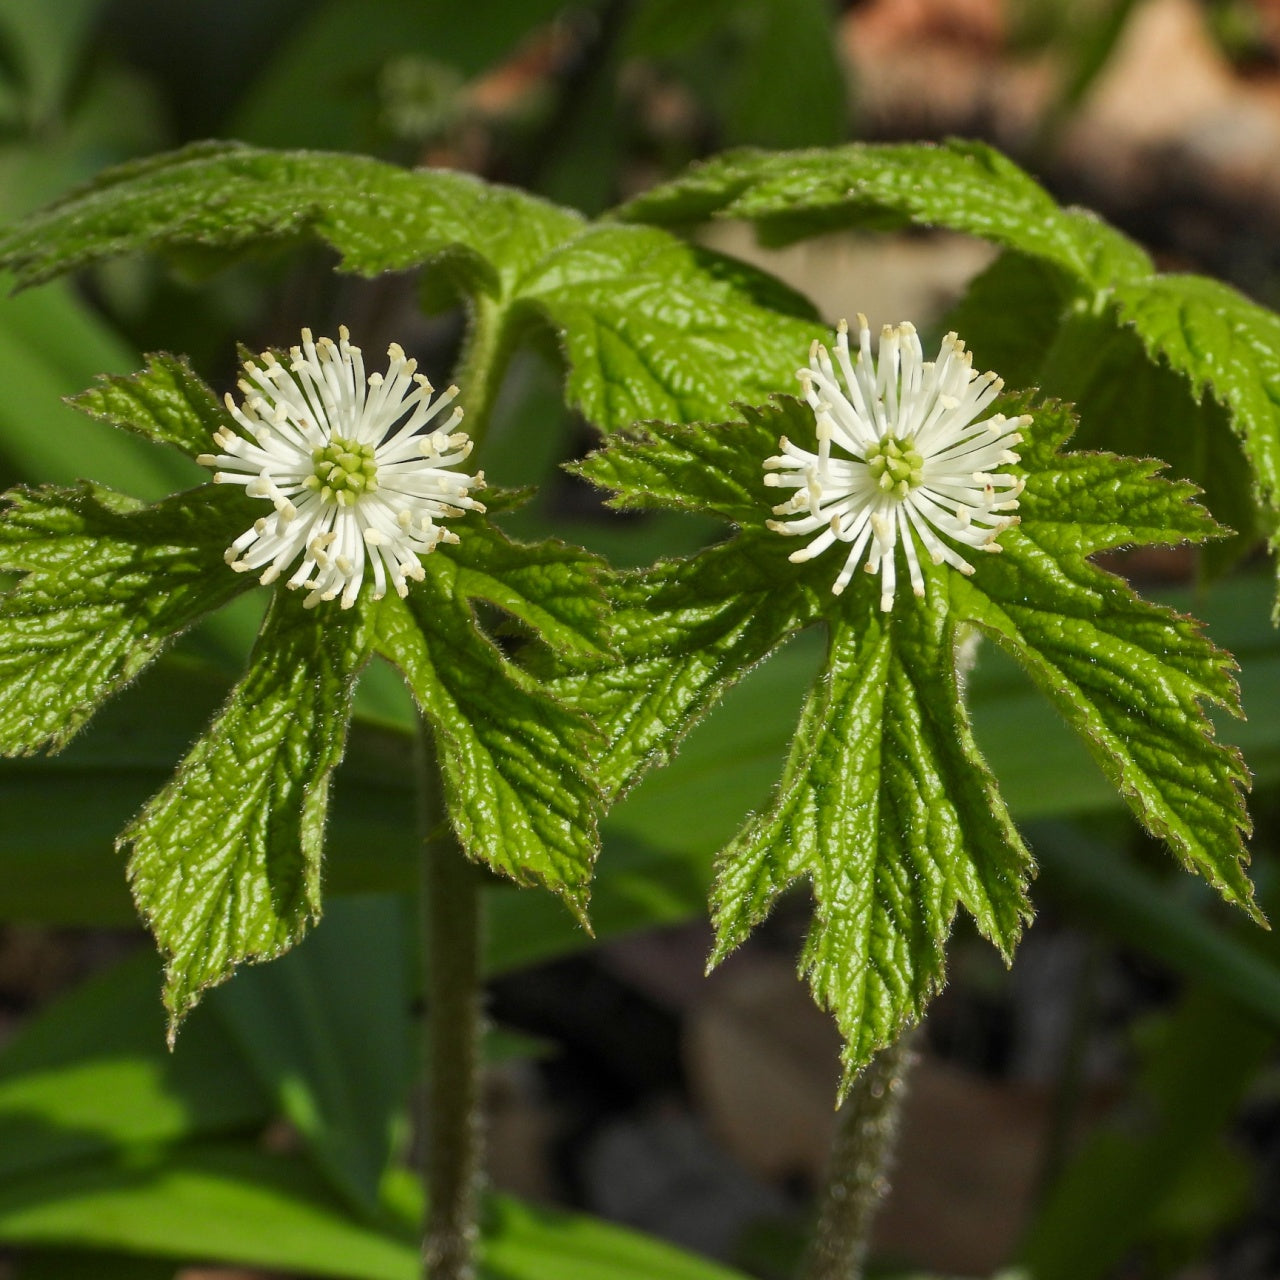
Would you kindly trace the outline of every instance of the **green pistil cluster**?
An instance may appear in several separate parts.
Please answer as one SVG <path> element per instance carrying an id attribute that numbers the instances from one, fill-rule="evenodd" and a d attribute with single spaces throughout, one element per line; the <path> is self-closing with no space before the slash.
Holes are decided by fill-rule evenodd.
<path id="1" fill-rule="evenodd" d="M 314 473 L 303 481 L 305 487 L 318 492 L 323 501 L 333 501 L 342 506 L 353 505 L 362 493 L 374 491 L 378 487 L 374 445 L 351 442 L 335 435 L 325 447 L 313 450 Z"/>
<path id="2" fill-rule="evenodd" d="M 914 437 L 888 436 L 870 447 L 865 456 L 865 461 L 872 478 L 887 493 L 892 493 L 904 500 L 912 490 L 922 484 L 924 458 L 914 447 Z"/>

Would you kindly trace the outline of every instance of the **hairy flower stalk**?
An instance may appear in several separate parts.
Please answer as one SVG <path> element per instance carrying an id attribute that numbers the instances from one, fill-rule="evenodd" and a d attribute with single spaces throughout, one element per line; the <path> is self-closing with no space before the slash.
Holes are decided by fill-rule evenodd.
<path id="1" fill-rule="evenodd" d="M 895 596 L 897 547 L 901 544 L 914 594 L 925 595 L 917 541 L 934 564 L 948 563 L 967 575 L 975 570 L 951 542 L 982 551 L 1000 551 L 997 536 L 1015 523 L 1023 479 L 997 470 L 1020 459 L 1013 451 L 1030 416 L 980 418 L 1004 386 L 995 373 L 975 374 L 971 356 L 954 332 L 944 338 L 936 361 L 925 361 L 916 329 L 908 322 L 882 329 L 876 360 L 866 317 L 859 315 L 859 352 L 851 359 L 846 321 L 839 324 L 835 353 L 840 379 L 827 348 L 814 342 L 809 367 L 798 372 L 806 399 L 815 412 L 817 453 L 780 439 L 781 454 L 765 460 L 765 485 L 796 490 L 791 498 L 775 507 L 768 527 L 784 535 L 818 535 L 789 557 L 794 563 L 809 560 L 838 542 L 850 545 L 832 591 L 842 593 L 866 552 L 865 571 L 881 575 L 881 609 L 891 610 Z"/>
<path id="2" fill-rule="evenodd" d="M 354 605 L 368 566 L 372 571 L 374 600 L 384 597 L 389 580 L 401 597 L 424 573 L 419 557 L 458 537 L 438 522 L 484 508 L 470 493 L 484 486 L 483 472 L 471 476 L 452 469 L 467 458 L 473 445 L 465 433 L 452 431 L 464 414 L 458 406 L 432 431 L 427 426 L 458 396 L 457 386 L 433 398 L 433 387 L 396 343 L 389 346 L 387 374 L 365 374 L 362 354 L 342 326 L 338 343 L 302 330 L 302 346 L 292 348 L 287 366 L 269 351 L 244 364 L 243 407 L 226 396 L 227 409 L 245 434 L 222 427 L 213 436 L 222 453 L 201 455 L 199 462 L 216 469 L 214 482 L 242 484 L 248 496 L 271 501 L 276 513 L 259 519 L 227 549 L 226 560 L 236 571 L 261 571 L 260 581 L 270 583 L 299 561 L 285 585 L 309 588 L 305 606 L 338 598 L 343 609 Z"/>

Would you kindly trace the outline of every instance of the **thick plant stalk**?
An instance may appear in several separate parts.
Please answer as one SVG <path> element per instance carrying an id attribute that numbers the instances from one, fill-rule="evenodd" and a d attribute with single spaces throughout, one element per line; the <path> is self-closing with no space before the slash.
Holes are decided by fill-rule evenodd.
<path id="1" fill-rule="evenodd" d="M 887 1190 L 907 1072 L 915 1057 L 911 1046 L 915 1036 L 909 1033 L 879 1052 L 857 1078 L 841 1108 L 814 1235 L 802 1272 L 802 1280 L 861 1280 L 874 1216 Z"/>
<path id="2" fill-rule="evenodd" d="M 423 1047 L 427 1079 L 424 1094 L 426 1140 L 425 1185 L 428 1207 L 422 1254 L 424 1275 L 432 1280 L 471 1280 L 475 1276 L 483 1147 L 480 1099 L 483 1020 L 481 972 L 482 914 L 480 870 L 468 861 L 448 825 L 430 727 L 420 720 L 418 753 L 422 840 L 422 903 L 427 1002 Z"/>

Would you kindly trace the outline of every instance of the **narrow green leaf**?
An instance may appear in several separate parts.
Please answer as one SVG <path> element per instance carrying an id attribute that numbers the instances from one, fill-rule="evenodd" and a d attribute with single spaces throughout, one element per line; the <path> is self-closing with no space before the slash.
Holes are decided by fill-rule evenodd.
<path id="1" fill-rule="evenodd" d="M 97 385 L 73 398 L 72 403 L 91 416 L 161 444 L 172 444 L 193 458 L 212 451 L 214 431 L 233 425 L 229 416 L 185 359 L 159 353 L 149 356 L 146 369 L 129 376 L 100 375 Z"/>
<path id="2" fill-rule="evenodd" d="M 472 286 L 493 292 L 578 229 L 578 216 L 512 189 L 489 185 L 462 173 L 424 170 L 408 171 L 365 157 L 314 152 L 269 152 L 230 143 L 201 143 L 176 152 L 120 166 L 0 236 L 0 260 L 12 267 L 23 284 L 32 284 L 111 256 L 146 250 L 170 252 L 188 248 L 223 255 L 259 241 L 314 234 L 341 254 L 343 268 L 367 275 L 410 268 L 446 256 L 466 275 Z"/>
<path id="3" fill-rule="evenodd" d="M 182 1148 L 157 1161 L 126 1157 L 118 1161 L 85 1163 L 20 1183 L 0 1182 L 0 1239 L 11 1244 L 114 1248 L 167 1257 L 186 1263 L 211 1261 L 351 1280 L 415 1280 L 422 1273 L 414 1225 L 420 1216 L 421 1200 L 414 1185 L 400 1186 L 399 1222 L 381 1230 L 348 1217 L 304 1161 L 238 1145 L 207 1143 Z M 484 1218 L 480 1273 L 482 1280 L 717 1280 L 745 1280 L 736 1272 L 613 1224 L 493 1196 Z"/>
<path id="4" fill-rule="evenodd" d="M 618 211 L 624 219 L 668 225 L 686 225 L 717 217 L 753 220 L 769 243 L 783 243 L 844 227 L 888 228 L 910 224 L 942 227 L 970 234 L 1058 266 L 1082 283 L 1101 289 L 1126 279 L 1141 279 L 1151 272 L 1150 260 L 1139 247 L 1086 211 L 1061 209 L 1026 173 L 990 147 L 974 142 L 951 141 L 944 144 L 856 144 L 834 149 L 770 153 L 747 150 L 730 152 L 691 169 L 687 174 L 637 197 Z"/>
<path id="5" fill-rule="evenodd" d="M 247 672 L 203 737 L 196 742 L 170 781 L 120 837 L 130 850 L 129 877 L 134 898 L 167 960 L 164 1002 L 170 1013 L 170 1037 L 203 990 L 226 979 L 240 962 L 270 959 L 289 949 L 320 912 L 320 859 L 330 776 L 342 756 L 354 682 L 370 653 L 372 624 L 361 609 L 307 611 L 292 593 L 276 593 Z"/>
<path id="6" fill-rule="evenodd" d="M 212 1262 L 292 1271 L 347 1280 L 412 1280 L 418 1273 L 415 1248 L 407 1237 L 384 1232 L 352 1219 L 304 1159 L 270 1154 L 243 1142 L 196 1143 L 166 1151 L 134 1150 L 110 1158 L 80 1162 L 21 1180 L 0 1180 L 0 1239 L 11 1245 L 108 1248 L 168 1257 L 185 1264 Z"/>
<path id="7" fill-rule="evenodd" d="M 192 1022 L 182 1044 L 171 1054 L 163 1044 L 163 1014 L 155 998 L 159 964 L 154 954 L 142 949 L 111 970 L 65 996 L 30 1022 L 0 1056 L 0 1185 L 35 1177 L 43 1170 L 76 1165 L 130 1146 L 152 1146 L 264 1124 L 272 1115 L 272 1099 L 259 1084 L 215 1015 L 203 1014 Z"/>
<path id="8" fill-rule="evenodd" d="M 413 1048 L 411 1004 L 409 905 L 397 896 L 363 896 L 329 902 L 323 922 L 292 952 L 275 963 L 250 970 L 216 992 L 210 1001 L 235 1037 L 245 1057 L 312 1152 L 329 1181 L 357 1213 L 375 1214 L 381 1180 L 390 1160 L 412 1074 Z"/>
<path id="9" fill-rule="evenodd" d="M 512 663 L 479 631 L 466 590 L 466 576 L 446 553 L 426 558 L 427 577 L 404 602 L 388 597 L 379 616 L 377 649 L 400 668 L 434 734 L 450 820 L 467 855 L 522 884 L 540 883 L 562 895 L 577 915 L 582 915 L 598 842 L 599 795 L 586 770 L 593 738 L 585 720 L 552 697 L 533 677 Z"/>
<path id="10" fill-rule="evenodd" d="M 481 1254 L 481 1273 L 485 1280 L 655 1280 L 747 1280 L 741 1273 L 612 1223 L 540 1207 L 505 1196 L 491 1199 Z"/>
<path id="11" fill-rule="evenodd" d="M 752 4 L 735 4 L 729 12 L 740 19 L 741 46 L 728 75 L 726 141 L 731 145 L 746 144 L 769 147 L 798 147 L 840 143 L 848 136 L 849 114 L 847 75 L 840 54 L 840 38 L 835 28 L 835 12 L 828 0 L 757 0 Z"/>
<path id="12" fill-rule="evenodd" d="M 796 359 L 825 331 L 813 322 L 811 305 L 776 280 L 737 261 L 687 243 L 657 229 L 604 224 L 592 227 L 549 256 L 520 286 L 521 306 L 537 309 L 557 328 L 568 362 L 567 396 L 597 427 L 610 432 L 650 417 L 676 422 L 724 417 L 734 403 L 761 401 L 777 389 L 795 386 Z"/>
<path id="13" fill-rule="evenodd" d="M 44 745 L 63 747 L 105 700 L 135 677 L 170 639 L 250 585 L 227 569 L 222 557 L 226 545 L 246 523 L 240 500 L 209 486 L 145 508 L 132 499 L 85 483 L 76 489 L 18 489 L 7 495 L 9 505 L 0 517 L 0 567 L 27 575 L 0 600 L 0 751 L 24 755 Z"/>
<path id="14" fill-rule="evenodd" d="M 1082 827 L 1062 822 L 1040 822 L 1027 831 L 1042 875 L 1055 899 L 1087 928 L 1100 930 L 1194 980 L 1280 1032 L 1280 964 L 1254 947 L 1255 936 L 1240 937 L 1211 917 L 1203 902 L 1196 902 L 1134 865 L 1118 849 L 1089 835 Z"/>

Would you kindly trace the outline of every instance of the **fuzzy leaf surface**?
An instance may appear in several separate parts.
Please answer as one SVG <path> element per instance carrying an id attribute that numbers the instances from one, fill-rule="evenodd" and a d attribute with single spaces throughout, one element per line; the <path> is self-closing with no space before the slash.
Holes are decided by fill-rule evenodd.
<path id="1" fill-rule="evenodd" d="M 481 628 L 474 609 L 477 602 L 494 602 L 550 646 L 599 658 L 605 650 L 602 603 L 595 580 L 596 562 L 585 553 L 551 543 L 522 548 L 491 532 L 472 537 L 477 522 L 461 534 L 461 543 L 425 558 L 427 577 L 402 600 L 388 598 L 379 614 L 377 650 L 400 668 L 433 732 L 449 816 L 466 855 L 521 884 L 540 884 L 559 893 L 581 918 L 599 840 L 600 792 L 587 766 L 595 751 L 594 733 L 582 716 L 553 697 L 535 677 L 507 657 Z"/>
<path id="2" fill-rule="evenodd" d="M 1162 357 L 1159 344 L 1149 345 L 1127 316 L 1131 307 L 1079 307 L 1069 280 L 1046 263 L 1006 252 L 972 283 L 963 300 L 951 311 L 946 324 L 962 333 L 979 367 L 997 369 L 1011 386 L 1030 388 L 1073 402 L 1080 419 L 1076 448 L 1107 448 L 1138 456 L 1157 456 L 1168 462 L 1171 474 L 1193 480 L 1204 492 L 1202 500 L 1218 520 L 1236 532 L 1237 539 L 1205 549 L 1205 564 L 1226 565 L 1252 546 L 1260 534 L 1256 483 L 1237 434 L 1232 432 L 1227 398 L 1187 376 L 1187 370 Z M 1141 285 L 1129 284 L 1121 293 L 1159 311 L 1171 277 L 1155 277 Z M 1268 466 L 1264 442 L 1252 442 L 1262 450 L 1258 475 Z M 1265 385 L 1265 377 L 1247 388 L 1254 395 Z M 1254 403 L 1249 409 L 1255 415 L 1265 407 Z"/>
<path id="3" fill-rule="evenodd" d="M 650 416 L 683 421 L 724 414 L 732 403 L 764 398 L 774 387 L 794 385 L 793 355 L 821 334 L 807 301 L 765 273 L 652 227 L 584 223 L 578 214 L 513 190 L 445 170 L 407 170 L 365 157 L 309 152 L 271 152 L 235 144 L 204 144 L 116 168 L 0 236 L 0 260 L 26 285 L 120 254 L 148 250 L 215 264 L 255 245 L 314 236 L 340 253 L 342 269 L 368 275 L 432 264 L 466 292 L 487 294 L 500 305 L 496 325 L 507 343 L 529 317 L 551 326 L 568 362 L 568 396 L 592 422 L 607 432 Z"/>
<path id="4" fill-rule="evenodd" d="M 885 229 L 907 225 L 938 226 L 973 235 L 1053 264 L 1094 287 L 1108 287 L 1122 279 L 1141 279 L 1151 272 L 1150 258 L 1135 244 L 1085 211 L 1061 208 L 1035 181 L 1001 154 L 981 143 L 950 141 L 943 144 L 853 144 L 838 148 L 773 153 L 747 149 L 723 154 L 634 199 L 618 211 L 624 219 L 670 226 L 687 225 L 715 217 L 753 221 L 767 241 L 780 244 L 845 227 Z"/>
<path id="5" fill-rule="evenodd" d="M 10 491 L 0 522 L 0 569 L 25 574 L 16 586 L 0 598 L 0 753 L 26 755 L 45 745 L 58 750 L 78 732 L 105 700 L 125 686 L 158 655 L 169 640 L 252 585 L 226 568 L 222 555 L 227 544 L 248 523 L 239 497 L 207 486 L 149 506 L 87 482 L 76 488 L 45 487 Z"/>
<path id="6" fill-rule="evenodd" d="M 1275 513 L 1280 507 L 1280 316 L 1254 303 L 1227 285 L 1201 276 L 1166 275 L 1144 283 L 1119 287 L 1115 301 L 1121 319 L 1133 326 L 1152 358 L 1165 362 L 1188 379 L 1197 398 L 1206 392 L 1227 411 L 1251 470 L 1256 494 Z"/>
<path id="7" fill-rule="evenodd" d="M 223 426 L 235 427 L 229 415 L 185 359 L 158 352 L 149 356 L 147 367 L 134 375 L 100 375 L 97 385 L 73 398 L 72 403 L 90 416 L 158 443 L 173 445 L 194 459 L 214 448 L 213 433 Z"/>
<path id="8" fill-rule="evenodd" d="M 134 900 L 167 960 L 164 1000 L 170 1015 L 170 1036 L 204 990 L 226 979 L 240 962 L 270 959 L 289 949 L 320 912 L 320 860 L 330 778 L 342 756 L 355 681 L 371 650 L 372 623 L 360 605 L 350 610 L 305 610 L 296 593 L 277 591 L 246 671 L 205 733 L 195 743 L 173 777 L 123 833 L 120 843 L 130 851 L 128 872 Z"/>
<path id="9" fill-rule="evenodd" d="M 476 287 L 496 295 L 511 278 L 577 229 L 579 216 L 509 188 L 490 185 L 465 174 L 441 170 L 408 170 L 366 157 L 318 152 L 273 152 L 231 143 L 204 143 L 115 168 L 0 236 L 0 259 L 14 269 L 20 282 L 29 285 L 109 257 L 142 251 L 207 253 L 218 259 L 258 242 L 313 234 L 339 252 L 343 269 L 367 275 L 410 268 L 446 258 Z"/>
<path id="10" fill-rule="evenodd" d="M 586 658 L 599 658 L 609 651 L 608 625 L 598 583 L 601 562 L 576 547 L 551 539 L 531 544 L 513 542 L 489 522 L 472 521 L 458 544 L 450 545 L 447 553 L 456 574 L 452 591 L 458 597 L 492 604 L 524 625 L 541 642 L 559 652 Z"/>
<path id="11" fill-rule="evenodd" d="M 1139 599 L 1123 582 L 1088 562 L 1090 554 L 1124 544 L 1200 541 L 1218 531 L 1189 486 L 1161 479 L 1156 463 L 1060 450 L 1074 423 L 1063 406 L 1038 404 L 1021 453 L 1027 478 L 1019 525 L 1001 534 L 1002 555 L 976 556 L 972 577 L 926 563 L 923 599 L 900 591 L 890 613 L 879 610 L 879 582 L 859 573 L 842 597 L 829 593 L 839 556 L 792 565 L 786 557 L 796 544 L 764 527 L 773 500 L 760 468 L 782 434 L 802 443 L 815 437 L 811 411 L 794 400 L 747 412 L 747 424 L 657 426 L 617 436 L 579 469 L 615 490 L 618 504 L 699 506 L 739 525 L 737 538 L 685 562 L 669 562 L 621 580 L 618 647 L 624 659 L 590 678 L 566 676 L 565 692 L 597 719 L 609 740 L 605 785 L 619 790 L 652 760 L 661 758 L 742 671 L 803 627 L 823 623 L 829 636 L 825 663 L 808 696 L 774 800 L 721 853 L 714 897 L 718 960 L 734 948 L 789 886 L 808 881 L 816 907 L 802 962 L 818 1001 L 834 1013 L 846 1040 L 846 1078 L 921 1012 L 943 978 L 944 944 L 960 905 L 1007 957 L 1030 911 L 1026 888 L 1034 866 L 972 737 L 957 670 L 959 640 L 976 625 L 1008 650 L 1073 727 L 1145 826 L 1229 898 L 1256 912 L 1245 871 L 1243 791 L 1249 779 L 1236 751 L 1215 742 L 1202 705 L 1211 702 L 1239 711 L 1231 660 L 1206 641 L 1193 621 Z M 998 408 L 1012 415 L 1028 409 L 1028 398 L 1007 396 Z M 721 474 L 698 482 L 709 460 L 720 460 Z M 760 478 L 755 512 L 747 500 L 752 475 Z"/>
<path id="12" fill-rule="evenodd" d="M 773 278 L 738 261 L 692 245 L 656 228 L 604 224 L 593 226 L 552 255 L 520 285 L 521 305 L 539 310 L 557 331 L 569 366 L 567 395 L 590 421 L 609 432 L 643 419 L 657 418 L 679 422 L 723 416 L 733 403 L 763 399 L 776 388 L 795 386 L 796 352 L 806 352 L 813 339 L 827 336 L 806 301 Z"/>

